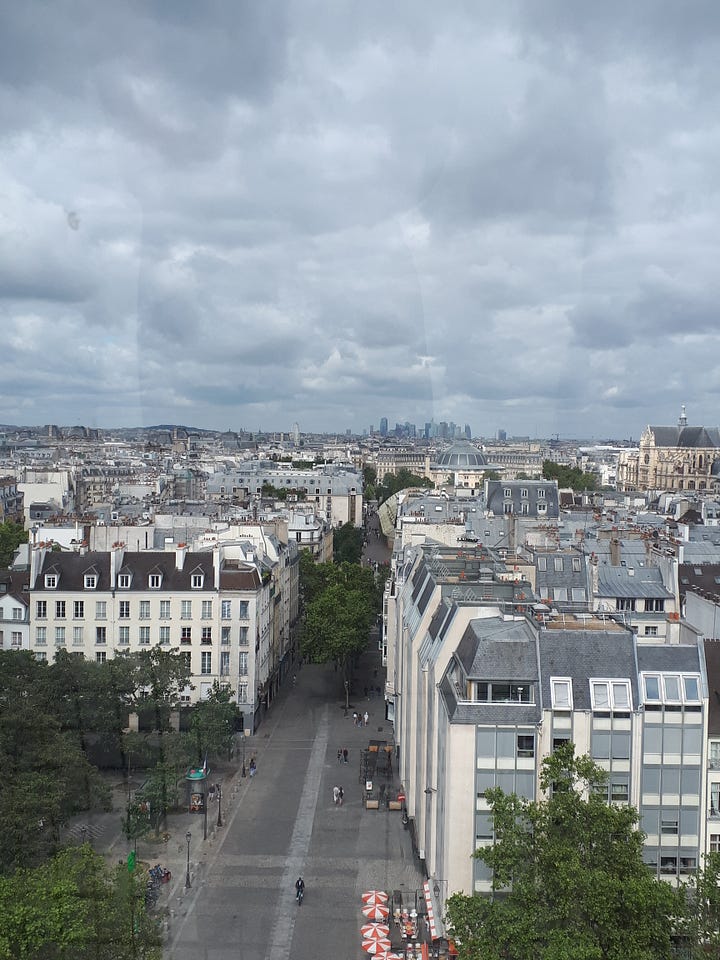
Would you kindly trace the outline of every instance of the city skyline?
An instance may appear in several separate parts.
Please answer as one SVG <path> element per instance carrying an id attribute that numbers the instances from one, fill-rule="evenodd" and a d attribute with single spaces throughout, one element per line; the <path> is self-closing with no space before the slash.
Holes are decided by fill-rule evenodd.
<path id="1" fill-rule="evenodd" d="M 687 5 L 607 3 L 594 9 L 557 3 L 411 3 L 326 6 L 293 0 L 273 4 L 113 5 L 61 2 L 49 6 L 34 2 L 7 8 L 0 43 L 0 115 L 2 130 L 0 249 L 0 421 L 10 423 L 81 423 L 94 427 L 186 421 L 206 429 L 288 430 L 296 420 L 315 432 L 365 428 L 385 414 L 392 423 L 423 418 L 472 424 L 478 435 L 637 437 L 646 423 L 674 424 L 684 402 L 691 424 L 717 424 L 718 387 L 711 357 L 718 351 L 716 139 L 719 7 L 702 0 Z"/>

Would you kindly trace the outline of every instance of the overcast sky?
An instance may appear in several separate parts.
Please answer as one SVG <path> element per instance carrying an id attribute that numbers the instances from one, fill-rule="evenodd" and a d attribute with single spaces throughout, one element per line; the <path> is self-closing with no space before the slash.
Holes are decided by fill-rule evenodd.
<path id="1" fill-rule="evenodd" d="M 489 437 L 500 427 L 512 434 L 637 438 L 645 423 L 674 424 L 684 402 L 691 423 L 717 426 L 720 376 L 720 5 L 717 1 L 605 0 L 601 3 L 547 0 L 406 0 L 213 0 L 46 2 L 4 2 L 0 35 L 0 423 L 112 426 L 170 422 L 222 429 L 362 430 L 385 416 L 391 421 L 453 420 Z"/>

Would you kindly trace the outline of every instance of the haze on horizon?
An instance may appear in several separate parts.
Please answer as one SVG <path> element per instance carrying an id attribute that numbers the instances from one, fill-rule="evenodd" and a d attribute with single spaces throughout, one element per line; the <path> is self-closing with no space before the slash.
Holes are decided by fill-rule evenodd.
<path id="1" fill-rule="evenodd" d="M 104 3 L 30 0 L 5 6 L 0 41 L 0 423 L 114 426 L 168 422 L 218 429 L 338 431 L 391 421 L 455 420 L 481 434 L 636 438 L 646 423 L 675 423 L 684 402 L 690 423 L 718 424 L 719 279 L 720 5 L 711 1 L 580 4 L 525 0 L 463 2 L 321 3 L 316 0 Z"/>

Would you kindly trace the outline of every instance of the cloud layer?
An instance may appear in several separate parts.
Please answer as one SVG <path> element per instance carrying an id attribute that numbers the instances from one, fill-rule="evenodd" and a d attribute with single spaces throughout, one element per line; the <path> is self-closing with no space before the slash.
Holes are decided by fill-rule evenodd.
<path id="1" fill-rule="evenodd" d="M 29 1 L 7 7 L 0 39 L 0 422 L 114 425 L 167 422 L 236 429 L 360 430 L 372 423 L 453 419 L 489 436 L 499 427 L 517 434 L 636 438 L 645 423 L 674 423 L 683 402 L 693 423 L 718 424 L 720 153 L 720 7 L 713 1 L 581 4 L 516 2 L 319 3 L 314 0 L 102 3 Z"/>

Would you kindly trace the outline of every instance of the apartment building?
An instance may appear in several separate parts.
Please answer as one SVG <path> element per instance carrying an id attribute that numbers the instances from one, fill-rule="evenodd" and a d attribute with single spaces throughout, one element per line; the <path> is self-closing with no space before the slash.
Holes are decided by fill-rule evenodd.
<path id="1" fill-rule="evenodd" d="M 706 805 L 712 789 L 707 782 L 708 679 L 699 635 L 686 632 L 685 641 L 666 644 L 639 639 L 632 630 L 607 616 L 536 613 L 527 605 L 529 584 L 503 579 L 502 566 L 488 556 L 472 571 L 466 562 L 459 577 L 461 558 L 430 545 L 405 551 L 386 593 L 388 685 L 387 693 L 400 753 L 399 767 L 419 855 L 441 892 L 439 908 L 453 891 L 489 892 L 492 878 L 483 862 L 471 856 L 476 849 L 493 843 L 493 825 L 484 791 L 495 786 L 532 799 L 537 796 L 542 761 L 561 741 L 572 740 L 579 753 L 588 753 L 609 776 L 604 789 L 609 803 L 631 803 L 639 810 L 646 837 L 644 859 L 657 876 L 678 883 L 696 868 L 710 841 Z"/>
<path id="2" fill-rule="evenodd" d="M 29 615 L 28 574 L 23 571 L 0 570 L 0 650 L 29 650 Z"/>
<path id="3" fill-rule="evenodd" d="M 22 492 L 18 489 L 15 477 L 11 476 L 0 477 L 0 523 L 8 521 L 19 523 L 23 523 L 23 502 L 24 496 Z"/>
<path id="4" fill-rule="evenodd" d="M 252 730 L 271 701 L 291 656 L 291 620 L 298 615 L 291 579 L 297 579 L 297 563 L 285 554 L 278 566 L 254 554 L 251 547 L 244 551 L 232 545 L 219 545 L 211 551 L 191 551 L 183 544 L 170 551 L 127 551 L 121 544 L 106 552 L 55 553 L 42 544 L 31 551 L 30 586 L 30 648 L 40 659 L 51 659 L 59 648 L 102 662 L 124 651 L 139 651 L 155 645 L 184 653 L 190 670 L 190 680 L 181 697 L 188 704 L 206 696 L 215 680 L 232 686 L 246 726 Z"/>

